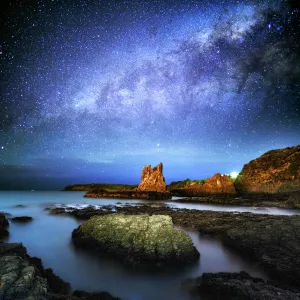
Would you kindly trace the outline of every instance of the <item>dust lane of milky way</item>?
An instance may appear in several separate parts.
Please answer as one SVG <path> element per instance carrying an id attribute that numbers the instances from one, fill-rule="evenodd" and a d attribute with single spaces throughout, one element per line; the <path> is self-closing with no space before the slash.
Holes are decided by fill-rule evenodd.
<path id="1" fill-rule="evenodd" d="M 210 176 L 216 172 L 227 173 L 241 170 L 243 164 L 268 150 L 300 144 L 299 33 L 300 11 L 298 1 L 104 1 L 88 0 L 78 1 L 27 1 L 5 1 L 1 3 L 0 62 L 1 89 L 0 104 L 0 188 L 60 188 L 69 183 L 104 182 L 138 183 L 142 165 L 164 162 L 166 182 L 188 178 L 199 179 Z"/>

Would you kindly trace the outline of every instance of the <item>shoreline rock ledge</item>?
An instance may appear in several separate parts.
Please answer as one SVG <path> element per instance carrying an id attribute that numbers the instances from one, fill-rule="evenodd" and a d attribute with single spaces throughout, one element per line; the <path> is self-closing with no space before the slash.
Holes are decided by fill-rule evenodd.
<path id="1" fill-rule="evenodd" d="M 120 190 L 110 191 L 103 189 L 94 189 L 86 193 L 84 197 L 97 198 L 112 198 L 135 199 L 163 200 L 171 199 L 172 197 L 171 192 L 167 191 L 167 187 L 163 173 L 163 164 L 161 163 L 151 169 L 151 165 L 145 166 L 142 171 L 141 181 L 139 185 L 136 189 L 132 190 Z"/>
<path id="2" fill-rule="evenodd" d="M 172 217 L 164 215 L 155 215 L 151 216 L 145 215 L 133 215 L 112 214 L 104 216 L 94 216 L 74 230 L 72 234 L 73 243 L 80 248 L 84 248 L 119 259 L 122 263 L 136 266 L 140 265 L 161 266 L 169 265 L 171 266 L 196 262 L 199 258 L 200 254 L 194 246 L 192 240 L 189 235 L 182 231 L 173 227 Z"/>

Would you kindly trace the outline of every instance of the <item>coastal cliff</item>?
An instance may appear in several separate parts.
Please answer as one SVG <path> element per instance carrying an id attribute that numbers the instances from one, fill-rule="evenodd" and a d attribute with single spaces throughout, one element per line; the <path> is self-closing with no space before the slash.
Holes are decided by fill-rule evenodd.
<path id="1" fill-rule="evenodd" d="M 289 147 L 284 149 L 272 150 L 253 160 L 244 166 L 240 174 L 234 184 L 237 191 L 242 194 L 247 193 L 286 193 L 300 190 L 300 145 L 293 147 Z"/>

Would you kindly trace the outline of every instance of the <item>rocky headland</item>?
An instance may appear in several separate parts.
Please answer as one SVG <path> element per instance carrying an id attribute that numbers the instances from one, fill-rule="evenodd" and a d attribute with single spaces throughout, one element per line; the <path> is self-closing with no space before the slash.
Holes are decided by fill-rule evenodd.
<path id="1" fill-rule="evenodd" d="M 300 145 L 293 147 L 269 151 L 258 158 L 251 161 L 245 165 L 236 180 L 234 180 L 225 175 L 217 174 L 206 180 L 203 180 L 198 183 L 194 181 L 186 180 L 183 186 L 178 182 L 169 186 L 173 195 L 185 197 L 177 202 L 203 203 L 208 203 L 228 205 L 255 206 L 290 208 L 300 208 Z"/>
<path id="2" fill-rule="evenodd" d="M 273 194 L 280 193 L 286 193 L 300 190 L 300 145 L 293 147 L 289 147 L 284 149 L 272 150 L 253 160 L 244 166 L 240 174 L 235 182 L 235 187 L 238 192 L 242 194 L 257 193 L 269 193 Z"/>
<path id="3" fill-rule="evenodd" d="M 192 240 L 187 234 L 180 230 L 173 228 L 171 216 L 157 215 L 150 216 L 144 215 L 109 214 L 105 216 L 94 216 L 74 230 L 72 234 L 72 240 L 77 247 L 81 247 L 114 257 L 121 261 L 127 265 L 143 265 L 158 266 L 186 264 L 194 262 L 199 259 L 199 254 L 193 244 Z"/>

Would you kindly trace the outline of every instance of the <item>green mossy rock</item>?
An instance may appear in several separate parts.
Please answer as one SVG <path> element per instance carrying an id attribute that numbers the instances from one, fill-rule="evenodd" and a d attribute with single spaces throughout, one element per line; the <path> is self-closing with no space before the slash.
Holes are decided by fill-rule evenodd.
<path id="1" fill-rule="evenodd" d="M 195 248 L 191 239 L 187 234 L 180 230 L 173 228 L 172 218 L 170 216 L 158 215 L 153 216 L 139 215 L 110 214 L 105 216 L 94 216 L 74 231 L 72 236 L 75 245 L 93 249 L 97 251 L 104 252 L 120 258 L 124 261 L 136 264 L 149 262 L 150 263 L 154 262 L 159 264 L 170 263 L 184 263 L 196 261 L 199 257 L 199 253 Z"/>

